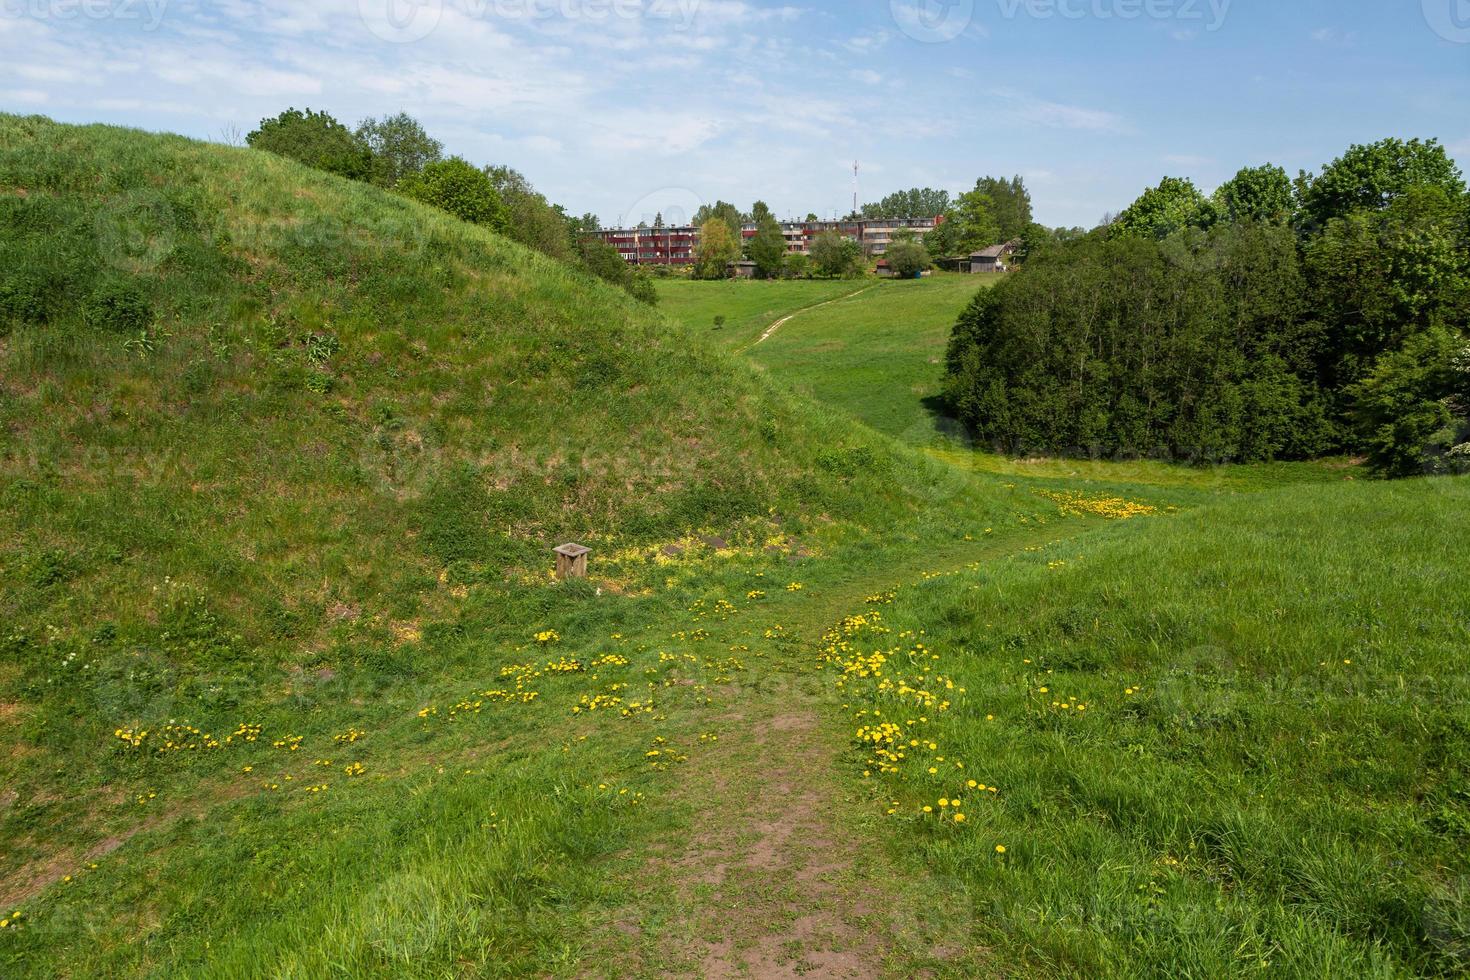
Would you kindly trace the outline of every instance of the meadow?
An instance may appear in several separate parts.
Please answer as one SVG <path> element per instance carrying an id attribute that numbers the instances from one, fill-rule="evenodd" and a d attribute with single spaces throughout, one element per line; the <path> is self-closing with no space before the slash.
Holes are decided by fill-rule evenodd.
<path id="1" fill-rule="evenodd" d="M 911 282 L 661 283 L 658 313 L 588 276 L 415 204 L 261 154 L 126 131 L 0 116 L 0 429 L 0 973 L 6 976 L 891 975 L 975 976 L 1457 976 L 1470 968 L 1470 747 L 1464 666 L 1470 588 L 1451 528 L 1467 506 L 1464 480 L 1371 481 L 1350 461 L 1195 468 L 1151 461 L 1008 460 L 967 446 L 931 409 L 948 328 L 978 284 L 958 276 Z M 595 547 L 587 581 L 555 582 L 548 547 L 575 538 Z"/>

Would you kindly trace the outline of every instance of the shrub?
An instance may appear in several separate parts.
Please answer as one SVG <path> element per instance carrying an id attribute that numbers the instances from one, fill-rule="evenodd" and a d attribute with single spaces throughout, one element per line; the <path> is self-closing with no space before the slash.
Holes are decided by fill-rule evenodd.
<path id="1" fill-rule="evenodd" d="M 399 182 L 398 189 L 408 197 L 441 209 L 467 222 L 485 226 L 502 233 L 508 231 L 509 215 L 489 176 L 458 156 L 428 164 L 420 173 L 410 175 Z"/>
<path id="2" fill-rule="evenodd" d="M 258 128 L 246 137 L 249 146 L 293 159 L 312 167 L 352 179 L 367 180 L 373 172 L 373 157 L 367 143 L 328 113 L 291 108 L 273 118 L 263 120 Z"/>
<path id="3" fill-rule="evenodd" d="M 1332 440 L 1311 370 L 1311 335 L 1297 324 L 1303 284 L 1292 233 L 1285 228 L 1245 223 L 1163 242 L 1145 236 L 1090 237 L 1035 256 L 1025 272 L 978 295 L 960 318 L 951 340 L 946 395 L 951 409 L 985 442 L 1010 453 L 1051 452 L 1114 455 L 1164 455 L 1193 460 L 1256 460 L 1305 455 L 1327 448 Z"/>
<path id="4" fill-rule="evenodd" d="M 135 333 L 147 328 L 153 321 L 152 305 L 134 279 L 104 279 L 96 286 L 84 302 L 82 310 L 84 322 L 95 328 L 121 333 Z"/>
<path id="5" fill-rule="evenodd" d="M 1467 461 L 1464 443 L 1470 440 L 1470 423 L 1466 410 L 1470 405 L 1470 371 L 1464 340 L 1443 329 L 1435 329 L 1412 337 L 1404 346 L 1379 358 L 1367 376 L 1349 390 L 1354 420 L 1372 468 L 1383 475 L 1395 476 L 1464 471 Z"/>

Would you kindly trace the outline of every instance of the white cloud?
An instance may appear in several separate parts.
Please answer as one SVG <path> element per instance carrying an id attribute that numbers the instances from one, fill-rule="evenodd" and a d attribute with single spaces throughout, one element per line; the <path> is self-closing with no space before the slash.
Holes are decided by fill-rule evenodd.
<path id="1" fill-rule="evenodd" d="M 1003 99 L 1013 113 L 1021 119 L 1046 127 L 1100 132 L 1119 132 L 1124 128 L 1121 118 L 1112 112 L 1067 104 L 1038 98 L 1012 91 L 1000 90 L 996 94 Z"/>
<path id="2" fill-rule="evenodd" d="M 883 75 L 876 71 L 869 69 L 855 69 L 850 72 L 850 77 L 857 81 L 870 85 L 877 85 L 882 83 L 883 79 Z"/>

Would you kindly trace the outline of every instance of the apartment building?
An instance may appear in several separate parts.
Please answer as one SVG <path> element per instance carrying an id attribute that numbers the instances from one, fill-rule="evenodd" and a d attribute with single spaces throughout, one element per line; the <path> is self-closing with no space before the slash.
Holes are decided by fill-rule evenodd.
<path id="1" fill-rule="evenodd" d="M 792 222 L 781 225 L 789 254 L 809 254 L 813 240 L 824 232 L 833 231 L 860 244 L 866 254 L 876 257 L 884 255 L 899 229 L 909 229 L 921 238 L 939 224 L 942 218 L 840 221 Z M 602 230 L 593 234 L 615 248 L 628 264 L 683 266 L 691 265 L 695 262 L 699 231 L 695 226 L 656 228 L 646 227 Z M 756 236 L 757 227 L 747 223 L 742 229 L 742 238 L 748 240 Z"/>

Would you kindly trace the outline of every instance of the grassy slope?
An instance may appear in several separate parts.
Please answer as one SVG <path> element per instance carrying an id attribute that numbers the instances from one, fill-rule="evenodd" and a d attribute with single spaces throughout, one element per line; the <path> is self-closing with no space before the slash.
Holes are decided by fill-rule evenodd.
<path id="1" fill-rule="evenodd" d="M 952 325 L 976 289 L 993 286 L 993 279 L 956 275 L 938 275 L 919 281 L 861 283 L 830 295 L 822 282 L 794 283 L 665 281 L 659 284 L 667 312 L 685 322 L 697 335 L 736 350 L 766 369 L 773 378 L 899 441 L 923 448 L 927 454 L 973 477 L 997 476 L 1042 486 L 1087 486 L 1099 490 L 1146 493 L 1167 486 L 1188 498 L 1265 489 L 1286 483 L 1338 481 L 1357 474 L 1356 468 L 1335 461 L 1199 468 L 1145 460 L 1014 459 L 977 449 L 934 402 L 943 374 L 942 359 Z M 727 336 L 702 330 L 711 309 L 758 309 L 742 331 Z M 753 344 L 771 324 L 786 316 L 792 317 L 764 342 Z"/>
<path id="2" fill-rule="evenodd" d="M 1170 518 L 1142 518 L 1094 536 L 903 589 L 891 604 L 855 608 L 827 644 L 853 728 L 898 722 L 897 739 L 855 748 L 851 761 L 879 782 L 896 849 L 916 856 L 971 906 L 986 940 L 1029 974 L 1093 976 L 1344 976 L 1463 975 L 1470 963 L 1470 744 L 1464 652 L 1470 639 L 1470 571 L 1445 528 L 1470 506 L 1470 483 L 1460 480 L 1293 488 L 1236 500 Z M 953 701 L 944 712 L 899 693 L 904 681 Z M 871 753 L 883 744 L 906 757 L 894 762 Z M 887 657 L 877 676 L 870 656 Z"/>
<path id="3" fill-rule="evenodd" d="M 881 282 L 869 291 L 797 316 L 747 355 L 794 389 L 839 408 L 881 432 L 912 444 L 932 442 L 942 425 L 924 400 L 937 395 L 943 372 L 943 357 L 954 319 L 979 286 L 974 276 L 938 275 L 928 280 Z"/>
<path id="4" fill-rule="evenodd" d="M 1039 505 L 1021 493 L 955 479 L 779 389 L 613 290 L 505 241 L 408 202 L 256 153 L 102 127 L 77 128 L 3 115 L 0 119 L 0 425 L 6 434 L 0 460 L 0 712 L 0 901 L 22 900 L 32 928 L 0 957 L 38 972 L 133 970 L 185 961 L 220 932 L 199 923 L 224 914 L 248 951 L 262 934 L 338 915 L 378 873 L 382 844 L 425 825 L 451 836 L 484 830 L 483 806 L 536 814 L 536 801 L 566 792 L 583 766 L 563 760 L 558 740 L 579 697 L 609 684 L 584 670 L 531 706 L 507 706 L 473 739 L 425 727 L 416 710 L 511 686 L 500 667 L 536 659 L 531 634 L 554 627 L 590 659 L 614 633 L 649 627 L 666 637 L 670 613 L 712 593 L 743 600 L 746 581 L 833 553 L 871 554 L 885 528 L 917 548 L 992 522 L 1013 528 Z M 477 893 L 491 919 L 523 903 L 525 865 L 618 836 L 619 810 L 573 806 L 531 819 L 481 860 L 510 871 Z M 500 930 L 468 928 L 436 953 L 450 962 L 539 946 L 553 927 L 519 919 Z M 421 804 L 426 759 L 483 755 L 501 737 L 509 740 L 482 782 Z M 585 586 L 550 587 L 548 546 L 575 537 L 597 547 L 597 577 Z M 632 727 L 603 750 L 620 765 L 642 758 L 649 732 Z M 325 805 L 300 790 L 328 772 L 357 793 Z M 357 964 L 382 969 L 393 953 L 362 939 Z M 60 883 L 123 847 L 82 889 Z M 403 875 L 413 877 L 432 849 L 400 854 Z M 366 761 L 370 779 L 342 780 L 346 760 Z M 354 728 L 371 733 L 362 745 L 332 739 Z M 551 893 L 579 892 L 567 871 Z M 324 841 L 314 857 L 286 842 Z M 149 733 L 139 748 L 113 733 Z M 237 878 L 258 892 L 218 887 Z"/>
<path id="5" fill-rule="evenodd" d="M 745 348 L 756 341 L 766 329 L 782 317 L 861 290 L 871 284 L 863 280 L 809 280 L 762 282 L 737 280 L 716 282 L 670 279 L 656 281 L 661 309 L 698 336 L 706 337 L 720 347 L 733 350 Z M 726 316 L 726 324 L 718 330 L 712 328 L 715 316 Z"/>
<path id="6" fill-rule="evenodd" d="M 1162 975 L 1452 973 L 1466 945 L 1464 650 L 1465 576 L 1443 531 L 1464 509 L 1466 483 L 1344 484 L 1342 471 L 1048 465 L 999 477 L 924 461 L 775 390 L 611 291 L 412 206 L 263 157 L 112 130 L 76 130 L 0 119 L 0 199 L 8 209 L 0 246 L 35 260 L 44 244 L 86 277 L 126 187 L 167 197 L 175 251 L 143 276 L 162 319 L 152 350 L 83 324 L 61 303 L 50 326 L 15 327 L 3 341 L 4 426 L 14 437 L 2 466 L 5 663 L 0 669 L 2 884 L 40 882 L 0 940 L 5 975 L 438 975 L 688 971 L 706 943 L 725 950 L 846 909 L 887 972 Z M 840 874 L 849 891 L 770 896 L 799 878 L 786 863 L 727 888 L 690 884 L 678 850 L 707 814 L 741 813 L 765 791 L 774 745 L 808 761 L 799 798 L 820 800 L 811 850 L 859 854 Z M 948 711 L 897 707 L 903 696 L 819 667 L 824 624 L 873 608 L 894 633 L 852 635 L 854 650 L 896 650 L 886 675 L 943 672 Z M 781 726 L 795 715 L 826 711 L 812 747 L 876 720 L 862 708 L 923 726 L 938 748 L 882 774 L 857 750 L 840 766 Z M 506 569 L 536 566 L 551 540 L 612 526 L 596 583 L 556 588 Z M 1189 512 L 1110 524 L 1029 491 L 1107 485 Z M 943 828 L 919 809 L 970 789 L 928 776 L 939 755 L 999 790 Z M 262 737 L 179 751 L 160 745 L 157 724 L 175 717 L 219 735 L 260 723 Z M 837 404 L 917 406 L 871 380 L 846 393 L 836 366 L 806 372 Z M 632 553 L 708 524 L 734 546 Z M 1302 475 L 1340 485 L 1245 494 Z M 913 372 L 921 359 L 895 332 L 882 342 Z M 129 749 L 111 731 L 147 725 L 154 740 Z M 569 389 L 616 415 L 566 408 Z M 746 827 L 728 827 L 729 848 L 758 847 Z M 721 755 L 712 746 L 751 739 L 759 752 Z M 731 504 L 749 473 L 760 505 Z M 884 604 L 862 598 L 923 577 Z M 907 662 L 917 640 L 941 659 Z M 1086 698 L 1084 717 L 1049 702 Z M 672 451 L 666 429 L 700 441 Z"/>

